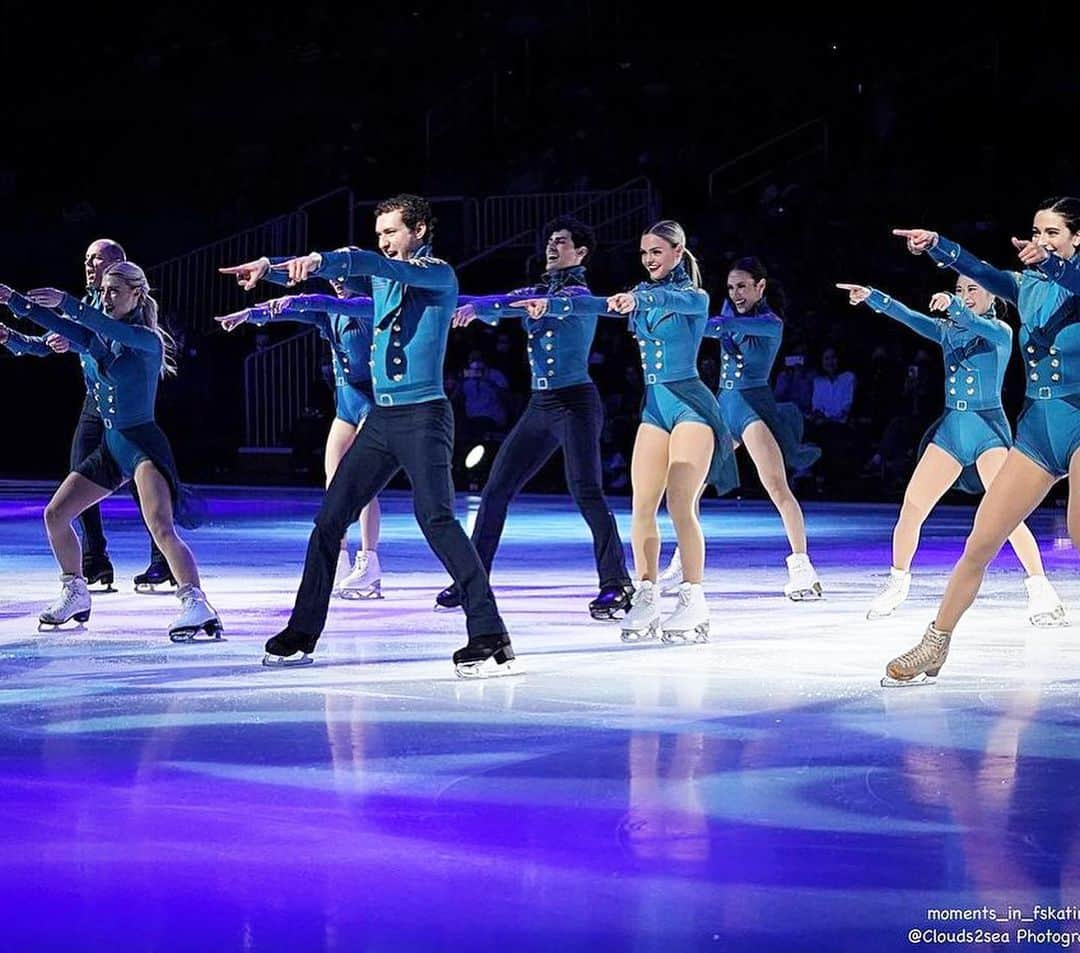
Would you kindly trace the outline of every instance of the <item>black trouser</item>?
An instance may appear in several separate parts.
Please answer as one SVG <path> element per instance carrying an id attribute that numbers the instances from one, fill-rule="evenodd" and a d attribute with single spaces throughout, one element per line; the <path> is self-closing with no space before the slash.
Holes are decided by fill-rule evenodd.
<path id="1" fill-rule="evenodd" d="M 94 410 L 92 399 L 88 399 L 81 414 L 73 436 L 70 454 L 70 467 L 73 471 L 104 443 L 105 429 L 102 420 Z M 101 558 L 107 554 L 107 540 L 104 533 L 99 503 L 82 512 L 79 518 L 82 530 L 84 558 Z M 151 537 L 150 542 L 150 560 L 164 560 L 163 556 Z M 137 488 L 133 479 L 130 484 L 132 495 L 141 512 Z"/>
<path id="2" fill-rule="evenodd" d="M 393 407 L 375 406 L 336 471 L 315 520 L 315 527 L 309 539 L 303 575 L 289 624 L 295 632 L 317 637 L 324 628 L 342 536 L 364 507 L 376 497 L 398 470 L 403 468 L 413 488 L 414 512 L 426 540 L 461 590 L 469 637 L 505 634 L 484 568 L 454 513 L 454 489 L 451 476 L 454 421 L 447 399 Z"/>
<path id="3" fill-rule="evenodd" d="M 566 481 L 572 497 L 591 531 L 600 587 L 629 584 L 623 547 L 614 517 L 603 494 L 600 446 L 604 413 L 595 384 L 586 383 L 547 391 L 534 391 L 521 417 L 503 443 L 494 461 L 482 497 L 471 539 L 488 573 L 504 527 L 509 503 L 558 448 L 563 450 Z"/>

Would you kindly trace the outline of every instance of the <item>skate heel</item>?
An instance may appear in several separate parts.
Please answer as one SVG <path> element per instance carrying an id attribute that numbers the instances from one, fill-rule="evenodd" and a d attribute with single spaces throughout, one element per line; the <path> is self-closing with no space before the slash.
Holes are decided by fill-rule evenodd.
<path id="1" fill-rule="evenodd" d="M 81 612 L 76 613 L 73 617 L 75 621 L 81 624 L 89 621 L 91 613 L 89 609 Z"/>
<path id="2" fill-rule="evenodd" d="M 349 601 L 358 601 L 385 598 L 381 592 L 381 581 L 376 581 L 364 589 L 348 588 L 343 587 L 336 590 L 335 595 L 342 599 Z"/>
<path id="3" fill-rule="evenodd" d="M 202 626 L 181 628 L 170 630 L 169 635 L 170 641 L 179 644 L 185 643 L 218 642 L 224 640 L 224 629 L 219 620 L 213 622 L 209 622 Z"/>

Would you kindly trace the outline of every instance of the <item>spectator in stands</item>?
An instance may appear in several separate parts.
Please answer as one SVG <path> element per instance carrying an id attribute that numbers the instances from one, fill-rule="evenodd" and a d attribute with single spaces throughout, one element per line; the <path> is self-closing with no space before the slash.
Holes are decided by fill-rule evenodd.
<path id="1" fill-rule="evenodd" d="M 812 409 L 812 400 L 814 385 L 814 374 L 807 361 L 805 348 L 801 345 L 794 345 L 783 358 L 783 367 L 776 379 L 774 390 L 777 403 L 794 403 L 805 416 L 809 416 Z"/>
<path id="2" fill-rule="evenodd" d="M 830 345 L 822 352 L 820 372 L 813 382 L 811 406 L 811 419 L 816 423 L 829 422 L 847 424 L 855 393 L 856 377 L 852 371 L 841 371 L 839 356 L 836 348 Z"/>
<path id="3" fill-rule="evenodd" d="M 461 391 L 466 420 L 465 431 L 468 440 L 480 442 L 488 432 L 505 430 L 508 420 L 509 383 L 501 371 L 489 367 L 480 351 L 472 351 L 468 363 L 462 374 Z"/>

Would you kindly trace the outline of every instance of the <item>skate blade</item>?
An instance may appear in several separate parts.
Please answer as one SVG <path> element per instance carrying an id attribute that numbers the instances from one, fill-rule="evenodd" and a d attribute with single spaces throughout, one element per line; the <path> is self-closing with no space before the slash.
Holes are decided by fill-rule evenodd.
<path id="1" fill-rule="evenodd" d="M 1029 621 L 1032 626 L 1039 628 L 1056 628 L 1067 627 L 1071 625 L 1071 621 L 1068 617 L 1064 608 L 1060 606 L 1058 608 L 1049 613 L 1041 613 L 1029 616 Z"/>
<path id="2" fill-rule="evenodd" d="M 894 614 L 895 610 L 881 611 L 871 609 L 866 612 L 866 620 L 873 621 L 889 617 Z"/>
<path id="3" fill-rule="evenodd" d="M 363 590 L 353 589 L 339 589 L 333 594 L 340 598 L 349 601 L 360 601 L 382 599 L 385 597 L 381 594 L 381 589 L 377 586 L 372 588 Z"/>
<path id="4" fill-rule="evenodd" d="M 313 664 L 314 659 L 311 654 L 302 652 L 287 656 L 279 656 L 268 653 L 264 654 L 262 662 L 262 666 L 275 668 L 280 667 L 295 667 Z"/>
<path id="5" fill-rule="evenodd" d="M 482 661 L 455 663 L 455 672 L 458 677 L 464 679 L 480 679 L 524 674 L 516 658 L 509 659 L 501 663 L 496 660 L 494 656 L 490 656 Z"/>
<path id="6" fill-rule="evenodd" d="M 709 639 L 709 623 L 705 623 L 690 630 L 663 630 L 662 635 L 662 641 L 667 644 L 694 644 L 707 643 Z"/>
<path id="7" fill-rule="evenodd" d="M 600 621 L 617 621 L 623 619 L 626 614 L 626 610 L 620 609 L 592 609 L 589 614 L 593 620 Z"/>
<path id="8" fill-rule="evenodd" d="M 170 586 L 174 589 L 176 588 L 176 583 L 171 583 L 166 582 L 162 583 L 149 583 L 135 584 L 134 591 L 139 594 L 168 595 L 172 594 L 170 590 L 163 587 Z"/>
<path id="9" fill-rule="evenodd" d="M 47 632 L 63 631 L 67 632 L 84 631 L 86 626 L 83 624 L 89 620 L 90 613 L 81 613 L 63 622 L 50 622 L 39 619 L 38 628 L 38 633 Z M 74 620 L 76 624 L 66 629 L 62 628 Z"/>
<path id="10" fill-rule="evenodd" d="M 937 676 L 931 677 L 925 673 L 921 673 L 911 679 L 895 679 L 887 675 L 881 678 L 880 683 L 881 687 L 886 688 L 904 688 L 918 686 L 936 685 Z"/>
<path id="11" fill-rule="evenodd" d="M 180 628 L 169 631 L 170 641 L 177 644 L 194 644 L 224 641 L 223 636 L 224 630 L 220 623 L 208 623 L 202 626 Z"/>
<path id="12" fill-rule="evenodd" d="M 822 600 L 824 597 L 823 591 L 819 583 L 810 588 L 793 590 L 784 594 L 793 602 L 812 601 Z"/>
<path id="13" fill-rule="evenodd" d="M 437 603 L 433 607 L 433 611 L 438 612 L 454 612 L 462 610 L 462 606 L 455 606 L 451 607 L 443 606 Z"/>
<path id="14" fill-rule="evenodd" d="M 646 630 L 633 630 L 623 629 L 621 632 L 621 639 L 624 643 L 633 644 L 644 642 L 655 641 L 659 638 L 660 634 L 659 629 L 659 623 L 652 623 Z"/>
<path id="15" fill-rule="evenodd" d="M 88 591 L 94 594 L 104 594 L 117 592 L 117 589 L 113 586 L 112 581 L 106 582 L 98 580 L 93 581 L 88 583 Z M 99 581 L 103 588 L 89 588 L 91 586 L 98 585 Z"/>

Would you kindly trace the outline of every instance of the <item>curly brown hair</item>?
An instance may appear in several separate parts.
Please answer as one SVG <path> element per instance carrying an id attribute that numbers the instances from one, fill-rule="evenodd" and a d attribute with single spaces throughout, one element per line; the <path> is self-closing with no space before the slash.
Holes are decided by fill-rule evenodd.
<path id="1" fill-rule="evenodd" d="M 404 193 L 383 200 L 376 205 L 374 213 L 376 217 L 383 214 L 394 211 L 400 211 L 403 223 L 411 230 L 415 230 L 419 224 L 424 223 L 427 227 L 425 241 L 430 243 L 433 237 L 436 221 L 430 203 L 422 197 L 412 194 Z"/>

